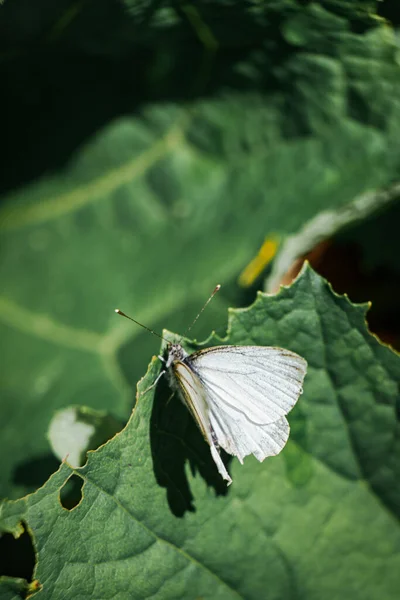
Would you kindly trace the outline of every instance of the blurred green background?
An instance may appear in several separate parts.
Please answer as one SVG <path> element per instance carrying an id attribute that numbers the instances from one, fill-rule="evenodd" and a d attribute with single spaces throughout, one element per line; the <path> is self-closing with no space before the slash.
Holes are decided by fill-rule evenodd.
<path id="1" fill-rule="evenodd" d="M 115 316 L 113 309 L 118 306 L 152 328 L 184 331 L 217 282 L 224 286 L 193 332 L 201 340 L 213 329 L 224 332 L 227 305 L 248 305 L 267 272 L 256 268 L 244 288 L 237 283 L 241 272 L 254 258 L 268 236 L 281 243 L 326 210 L 338 211 L 371 190 L 393 189 L 391 204 L 396 209 L 400 127 L 400 57 L 394 28 L 375 11 L 390 14 L 391 2 L 285 2 L 204 2 L 199 4 L 144 2 L 5 2 L 1 7 L 0 33 L 3 110 L 0 115 L 3 147 L 1 187 L 1 275 L 0 320 L 3 357 L 1 368 L 3 445 L 10 458 L 1 473 L 2 496 L 17 497 L 41 484 L 54 469 L 45 435 L 52 414 L 59 407 L 76 403 L 109 410 L 125 421 L 133 402 L 131 387 L 144 373 L 150 354 L 158 352 L 158 339 Z M 395 236 L 386 236 L 387 224 L 398 222 L 389 214 L 383 227 L 370 218 L 364 235 L 361 222 L 349 223 L 347 235 L 381 266 L 396 270 Z M 354 300 L 369 300 L 372 292 L 362 291 Z M 371 215 L 383 203 L 378 199 L 370 208 Z"/>
<path id="2" fill-rule="evenodd" d="M 305 0 L 166 2 L 156 0 L 94 1 L 5 0 L 0 6 L 1 145 L 0 224 L 1 454 L 0 495 L 15 499 L 41 486 L 60 463 L 52 454 L 46 434 L 55 410 L 75 404 L 106 410 L 125 424 L 134 403 L 134 385 L 144 374 L 151 355 L 159 351 L 158 339 L 113 314 L 116 306 L 160 333 L 163 327 L 183 333 L 218 282 L 224 286 L 196 325 L 193 335 L 201 341 L 213 331 L 225 332 L 228 306 L 248 306 L 258 289 L 269 289 L 268 280 L 284 251 L 292 262 L 306 254 L 317 269 L 331 281 L 335 289 L 357 301 L 374 300 L 371 326 L 383 339 L 398 347 L 400 282 L 398 252 L 400 137 L 400 54 L 396 2 L 326 0 L 314 3 Z M 272 263 L 257 256 L 266 239 L 272 243 Z M 276 268 L 277 281 L 287 281 Z"/>

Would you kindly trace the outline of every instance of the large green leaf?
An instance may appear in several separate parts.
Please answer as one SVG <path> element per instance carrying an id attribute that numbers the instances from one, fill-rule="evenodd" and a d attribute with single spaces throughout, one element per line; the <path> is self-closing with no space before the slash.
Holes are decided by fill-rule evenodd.
<path id="1" fill-rule="evenodd" d="M 126 378 L 135 383 L 143 372 L 147 348 L 155 352 L 157 343 L 116 319 L 112 311 L 117 305 L 154 328 L 184 328 L 216 283 L 233 282 L 268 233 L 292 234 L 322 210 L 343 206 L 365 191 L 387 185 L 396 177 L 400 123 L 400 72 L 394 33 L 373 16 L 372 3 L 321 2 L 303 6 L 289 0 L 251 4 L 207 2 L 194 6 L 153 2 L 127 3 L 128 12 L 107 2 L 72 4 L 65 12 L 44 0 L 33 22 L 17 3 L 4 4 L 3 43 L 10 42 L 0 58 L 1 78 L 9 82 L 5 89 L 12 110 L 1 114 L 10 142 L 4 165 L 3 187 L 13 189 L 3 200 L 0 213 L 1 257 L 0 337 L 6 349 L 1 364 L 3 434 L 0 448 L 9 461 L 1 471 L 1 494 L 15 498 L 43 483 L 56 466 L 44 435 L 56 409 L 74 404 L 113 411 L 118 418 L 127 418 L 133 399 Z M 229 298 L 223 296 L 203 321 L 203 333 L 220 323 Z M 135 342 L 136 353 L 129 354 L 129 343 Z"/>
<path id="2" fill-rule="evenodd" d="M 242 466 L 235 460 L 229 461 L 233 483 L 228 489 L 219 478 L 207 447 L 185 407 L 175 398 L 168 402 L 169 392 L 165 382 L 141 396 L 126 429 L 105 445 L 90 455 L 86 466 L 77 470 L 64 463 L 43 487 L 28 497 L 5 505 L 1 520 L 3 529 L 18 534 L 18 522 L 23 519 L 33 536 L 39 556 L 35 576 L 43 587 L 37 598 L 205 598 L 287 599 L 294 598 L 329 600 L 350 597 L 355 600 L 396 599 L 400 583 L 400 530 L 398 521 L 400 501 L 400 452 L 397 403 L 400 359 L 368 333 L 364 322 L 365 307 L 352 305 L 347 298 L 335 295 L 326 282 L 307 268 L 298 280 L 275 297 L 260 294 L 251 308 L 231 311 L 226 344 L 278 344 L 303 354 L 309 364 L 303 395 L 289 418 L 292 428 L 291 440 L 280 456 L 259 463 L 250 456 Z M 84 481 L 83 496 L 78 506 L 69 511 L 59 504 L 60 489 L 73 473 Z M 146 376 L 138 388 L 144 392 L 160 371 L 160 362 L 154 358 Z M 215 336 L 209 343 L 221 343 Z"/>

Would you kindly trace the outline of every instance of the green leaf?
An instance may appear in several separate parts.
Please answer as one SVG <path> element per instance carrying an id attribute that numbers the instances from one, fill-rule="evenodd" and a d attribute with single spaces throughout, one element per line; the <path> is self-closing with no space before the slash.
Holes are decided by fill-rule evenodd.
<path id="1" fill-rule="evenodd" d="M 126 428 L 89 457 L 86 467 L 75 469 L 64 463 L 42 488 L 26 498 L 5 504 L 1 520 L 4 530 L 16 532 L 20 518 L 28 524 L 39 554 L 35 576 L 43 586 L 38 598 L 76 597 L 224 599 L 294 598 L 329 600 L 346 596 L 355 600 L 396 599 L 400 583 L 399 555 L 400 457 L 398 406 L 399 357 L 368 333 L 364 320 L 366 307 L 352 305 L 347 298 L 335 295 L 324 280 L 307 268 L 290 288 L 284 288 L 277 297 L 261 294 L 249 309 L 231 310 L 228 334 L 222 343 L 280 345 L 302 354 L 309 363 L 303 394 L 289 418 L 293 430 L 287 446 L 280 455 L 260 463 L 249 456 L 241 466 L 236 459 L 229 461 L 233 484 L 227 489 L 217 474 L 207 446 L 185 407 L 175 398 L 167 402 L 170 392 L 165 382 L 141 396 Z M 84 481 L 82 501 L 71 511 L 59 505 L 60 490 L 73 473 Z M 154 358 L 138 389 L 145 391 L 160 371 L 160 361 Z M 221 343 L 215 335 L 207 344 Z M 187 342 L 189 351 L 196 346 Z"/>
<path id="2" fill-rule="evenodd" d="M 27 584 L 24 579 L 7 577 L 0 577 L 0 600 L 19 600 L 22 598 L 24 598 L 27 590 Z"/>
<path id="3" fill-rule="evenodd" d="M 156 330 L 163 326 L 184 329 L 217 282 L 232 284 L 264 240 L 272 232 L 285 239 L 323 211 L 339 209 L 371 189 L 388 186 L 398 174 L 400 124 L 400 70 L 394 33 L 374 17 L 370 3 L 320 2 L 305 6 L 289 1 L 250 4 L 209 2 L 198 5 L 166 5 L 155 2 L 128 3 L 130 12 L 108 2 L 81 3 L 65 11 L 44 0 L 34 20 L 20 17 L 20 8 L 9 1 L 3 9 L 9 16 L 6 40 L 10 40 L 0 63 L 0 77 L 9 82 L 5 90 L 13 113 L 6 116 L 10 148 L 3 163 L 7 193 L 1 200 L 0 227 L 2 243 L 0 315 L 0 335 L 6 350 L 1 365 L 2 396 L 1 419 L 6 425 L 0 448 L 9 459 L 0 474 L 1 495 L 15 498 L 40 486 L 56 468 L 45 434 L 55 411 L 75 403 L 114 413 L 116 418 L 126 419 L 134 399 L 126 380 L 135 383 L 143 372 L 147 352 L 156 352 L 156 343 L 117 319 L 112 311 L 117 305 Z M 222 316 L 230 298 L 222 296 L 200 324 L 199 336 L 222 324 Z M 22 139 L 25 158 L 20 161 Z M 138 350 L 130 355 L 130 343 Z"/>

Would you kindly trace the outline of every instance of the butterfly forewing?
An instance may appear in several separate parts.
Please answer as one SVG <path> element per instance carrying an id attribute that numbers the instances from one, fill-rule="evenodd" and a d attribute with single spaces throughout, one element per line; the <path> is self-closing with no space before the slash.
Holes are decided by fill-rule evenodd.
<path id="1" fill-rule="evenodd" d="M 206 391 L 207 402 L 212 402 L 216 412 L 220 409 L 230 416 L 240 412 L 245 416 L 247 421 L 256 425 L 264 425 L 278 421 L 292 409 L 302 391 L 302 386 L 307 364 L 303 358 L 290 351 L 274 347 L 242 346 L 219 346 L 197 352 L 189 356 L 187 361 L 199 377 Z"/>

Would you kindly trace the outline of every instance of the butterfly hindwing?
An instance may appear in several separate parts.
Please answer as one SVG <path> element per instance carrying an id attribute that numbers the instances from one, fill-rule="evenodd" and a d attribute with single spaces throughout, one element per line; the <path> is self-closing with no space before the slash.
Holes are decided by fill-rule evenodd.
<path id="1" fill-rule="evenodd" d="M 225 451 L 232 455 L 237 456 L 240 462 L 243 462 L 243 458 L 248 455 L 253 454 L 259 461 L 263 461 L 266 457 L 278 454 L 283 448 L 288 440 L 290 429 L 287 419 L 283 417 L 279 420 L 270 424 L 261 426 L 255 424 L 247 420 L 242 413 L 231 414 L 227 415 L 222 409 L 216 409 L 210 402 L 210 419 L 211 425 L 215 431 L 218 443 Z"/>

